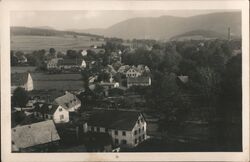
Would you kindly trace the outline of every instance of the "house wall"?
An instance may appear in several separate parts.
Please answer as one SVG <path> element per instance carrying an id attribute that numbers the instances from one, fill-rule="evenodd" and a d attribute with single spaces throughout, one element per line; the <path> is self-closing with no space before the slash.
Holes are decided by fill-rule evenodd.
<path id="1" fill-rule="evenodd" d="M 138 119 L 132 131 L 132 137 L 134 146 L 135 146 L 144 141 L 145 140 L 146 140 L 147 135 L 146 130 L 147 132 L 147 125 L 145 120 L 141 114 L 138 118 Z M 137 142 L 134 141 L 137 140 Z M 137 132 L 136 134 L 134 133 Z"/>
<path id="2" fill-rule="evenodd" d="M 137 77 L 141 75 L 141 74 L 133 69 L 129 69 L 126 73 L 126 77 Z"/>
<path id="3" fill-rule="evenodd" d="M 69 121 L 69 112 L 60 106 L 59 106 L 55 112 L 53 116 L 53 119 L 55 123 L 64 123 Z M 63 118 L 60 117 L 63 115 Z"/>

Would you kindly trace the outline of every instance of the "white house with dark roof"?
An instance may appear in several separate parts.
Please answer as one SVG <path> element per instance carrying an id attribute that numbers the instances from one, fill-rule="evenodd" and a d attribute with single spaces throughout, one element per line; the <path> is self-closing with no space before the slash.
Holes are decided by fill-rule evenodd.
<path id="1" fill-rule="evenodd" d="M 78 110 L 81 106 L 81 101 L 73 94 L 69 92 L 66 92 L 66 94 L 62 96 L 55 99 L 55 103 L 61 106 L 66 110 L 70 112 L 74 112 Z"/>
<path id="2" fill-rule="evenodd" d="M 21 87 L 25 89 L 27 91 L 32 91 L 34 88 L 33 81 L 32 77 L 30 73 L 12 73 L 11 76 L 11 92 L 12 94 L 17 87 Z"/>
<path id="3" fill-rule="evenodd" d="M 30 152 L 39 151 L 37 152 L 43 151 L 47 151 L 48 147 L 52 145 L 57 144 L 60 139 L 60 137 L 56 129 L 54 122 L 51 120 L 46 120 L 48 121 L 44 121 L 36 123 L 30 124 L 31 125 L 18 126 L 11 129 L 11 133 L 12 151 L 14 152 L 18 151 L 23 152 L 21 151 Z"/>
<path id="4" fill-rule="evenodd" d="M 45 120 L 49 120 L 54 119 L 52 120 L 56 123 L 65 123 L 69 122 L 69 111 L 68 111 L 61 106 L 59 105 L 43 103 L 35 103 L 35 108 L 33 109 L 35 117 L 41 118 Z"/>
<path id="5" fill-rule="evenodd" d="M 147 136 L 146 129 L 147 131 L 147 125 L 146 121 L 144 117 L 141 113 L 136 111 L 114 110 L 97 110 L 99 111 L 93 112 L 90 116 L 88 122 L 87 120 L 88 126 L 88 131 L 93 132 L 98 132 L 107 133 L 112 137 L 113 143 L 115 146 L 126 147 L 134 147 L 145 140 L 146 140 Z"/>

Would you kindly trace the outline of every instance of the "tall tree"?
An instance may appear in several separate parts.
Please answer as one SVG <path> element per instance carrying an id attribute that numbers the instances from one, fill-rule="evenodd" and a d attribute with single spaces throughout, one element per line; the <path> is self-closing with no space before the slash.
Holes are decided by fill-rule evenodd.
<path id="1" fill-rule="evenodd" d="M 21 107 L 21 111 L 23 107 L 25 107 L 28 102 L 29 98 L 27 91 L 24 90 L 26 89 L 19 87 L 15 89 L 13 95 L 13 102 L 14 106 L 16 106 Z"/>

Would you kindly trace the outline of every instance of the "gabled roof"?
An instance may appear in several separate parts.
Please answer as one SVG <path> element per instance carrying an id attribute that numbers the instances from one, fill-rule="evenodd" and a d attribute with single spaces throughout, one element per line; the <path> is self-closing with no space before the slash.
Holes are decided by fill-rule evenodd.
<path id="1" fill-rule="evenodd" d="M 178 79 L 183 83 L 187 83 L 189 79 L 189 77 L 187 76 L 180 75 L 182 76 L 178 76 Z"/>
<path id="2" fill-rule="evenodd" d="M 11 86 L 21 86 L 27 83 L 29 73 L 12 73 L 11 76 Z"/>
<path id="3" fill-rule="evenodd" d="M 79 104 L 81 104 L 81 101 L 74 95 L 68 92 L 66 92 L 66 94 L 62 96 L 55 99 L 55 102 L 59 105 L 66 109 L 67 110 Z"/>
<path id="4" fill-rule="evenodd" d="M 46 121 L 40 122 L 28 125 L 20 126 L 14 127 L 16 128 L 12 128 L 11 133 L 12 138 L 12 142 L 16 147 L 21 148 L 26 148 L 42 144 L 50 143 L 51 142 L 60 140 L 60 138 L 57 131 L 55 126 L 52 120 L 48 120 Z"/>
<path id="5" fill-rule="evenodd" d="M 59 106 L 59 105 L 44 103 L 38 103 L 40 102 L 34 104 L 34 107 L 35 105 L 34 111 L 46 114 L 50 114 L 53 115 L 55 111 L 56 111 Z"/>
<path id="6" fill-rule="evenodd" d="M 138 119 L 138 118 L 141 114 L 140 112 L 136 111 L 115 110 L 99 110 L 95 112 L 94 112 L 91 114 L 89 119 L 87 122 L 89 126 L 95 126 L 107 128 L 112 129 L 123 130 L 127 130 L 131 131 L 134 127 Z"/>
<path id="7" fill-rule="evenodd" d="M 129 65 L 125 65 L 121 66 L 118 70 L 118 72 L 123 73 L 127 71 L 130 67 Z"/>
<path id="8" fill-rule="evenodd" d="M 64 60 L 59 60 L 58 63 L 60 65 L 79 65 L 79 67 L 82 63 L 82 59 L 62 59 Z"/>
<path id="9" fill-rule="evenodd" d="M 149 83 L 150 81 L 149 82 L 150 78 L 151 77 L 136 77 L 132 78 L 127 78 L 127 82 L 128 84 L 135 83 Z"/>

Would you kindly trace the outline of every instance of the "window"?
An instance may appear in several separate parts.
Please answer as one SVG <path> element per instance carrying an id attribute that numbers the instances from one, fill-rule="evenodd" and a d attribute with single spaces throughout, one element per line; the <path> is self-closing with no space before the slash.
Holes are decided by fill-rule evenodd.
<path id="1" fill-rule="evenodd" d="M 100 132 L 100 128 L 98 126 L 97 128 L 97 132 Z"/>
<path id="2" fill-rule="evenodd" d="M 94 131 L 94 127 L 91 127 L 91 131 L 95 132 Z"/>
<path id="3" fill-rule="evenodd" d="M 117 139 L 115 139 L 115 144 L 119 144 L 119 140 Z"/>
<path id="4" fill-rule="evenodd" d="M 60 120 L 63 120 L 64 119 L 64 115 L 60 115 Z"/>
<path id="5" fill-rule="evenodd" d="M 138 120 L 137 123 L 138 124 L 141 122 Z"/>
<path id="6" fill-rule="evenodd" d="M 142 137 L 143 141 L 145 139 L 145 135 L 143 133 Z"/>
<path id="7" fill-rule="evenodd" d="M 139 135 L 141 133 L 141 129 L 139 127 Z"/>
<path id="8" fill-rule="evenodd" d="M 126 136 L 126 132 L 124 130 L 122 133 L 123 136 Z"/>
<path id="9" fill-rule="evenodd" d="M 127 143 L 127 141 L 126 140 L 122 140 L 122 144 L 126 145 Z"/>
<path id="10" fill-rule="evenodd" d="M 137 139 L 135 139 L 135 144 L 137 144 Z"/>
<path id="11" fill-rule="evenodd" d="M 142 131 L 144 131 L 144 125 L 142 128 Z"/>
<path id="12" fill-rule="evenodd" d="M 135 130 L 134 133 L 134 135 L 137 135 L 137 130 Z"/>
<path id="13" fill-rule="evenodd" d="M 139 142 L 141 142 L 141 137 L 139 137 Z"/>
<path id="14" fill-rule="evenodd" d="M 108 131 L 108 129 L 106 127 L 105 130 L 106 134 Z"/>
<path id="15" fill-rule="evenodd" d="M 115 131 L 115 135 L 118 135 L 118 131 L 116 129 Z"/>

